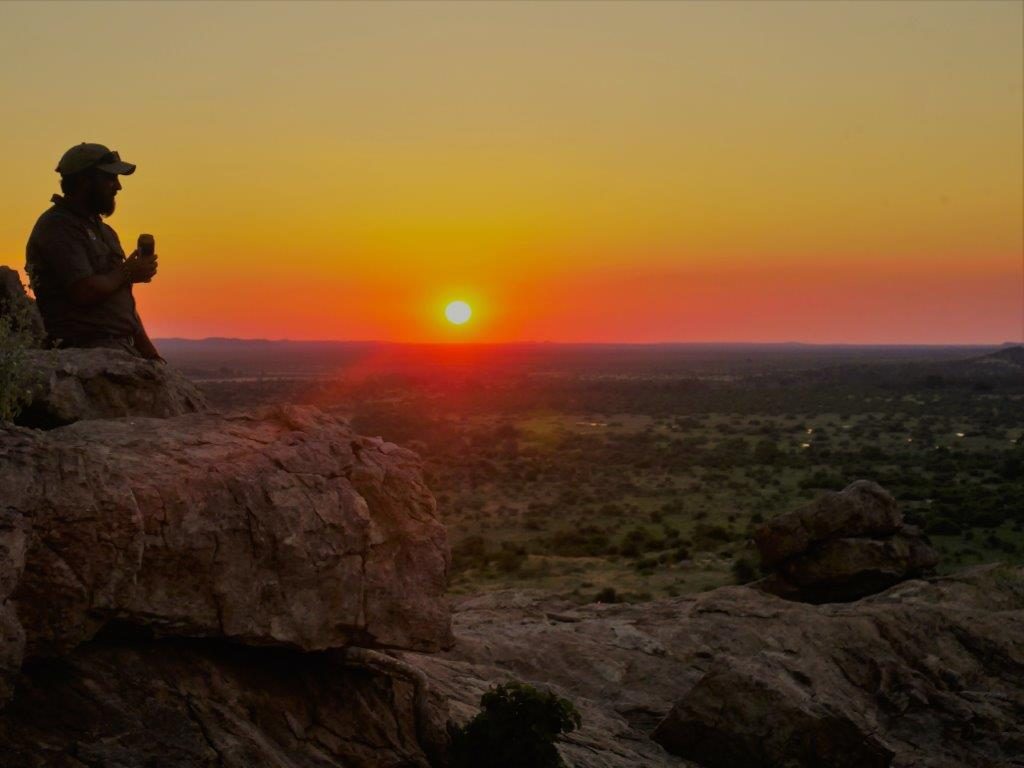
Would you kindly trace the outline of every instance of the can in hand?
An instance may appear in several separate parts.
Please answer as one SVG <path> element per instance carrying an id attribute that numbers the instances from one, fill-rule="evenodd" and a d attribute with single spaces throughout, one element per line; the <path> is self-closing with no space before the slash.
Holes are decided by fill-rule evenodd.
<path id="1" fill-rule="evenodd" d="M 137 248 L 140 255 L 145 256 L 152 256 L 155 252 L 155 239 L 153 235 L 149 234 L 141 234 L 138 238 Z"/>

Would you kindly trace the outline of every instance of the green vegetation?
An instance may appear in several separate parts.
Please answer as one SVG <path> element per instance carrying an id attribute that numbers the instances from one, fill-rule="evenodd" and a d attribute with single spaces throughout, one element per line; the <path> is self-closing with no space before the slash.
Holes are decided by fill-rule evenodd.
<path id="1" fill-rule="evenodd" d="M 654 375 L 657 358 L 608 376 L 595 373 L 605 364 L 596 351 L 586 370 L 560 370 L 549 360 L 543 370 L 489 377 L 463 373 L 418 377 L 410 375 L 354 382 L 320 381 L 305 384 L 304 398 L 349 416 L 357 432 L 385 437 L 420 452 L 453 546 L 452 592 L 465 594 L 509 587 L 541 588 L 580 602 L 633 601 L 686 594 L 758 578 L 758 559 L 749 542 L 758 523 L 862 477 L 876 481 L 896 496 L 908 522 L 922 527 L 942 554 L 941 571 L 986 561 L 1024 562 L 1024 376 L 1012 357 L 915 363 L 891 362 L 789 370 L 801 359 L 777 356 L 763 363 L 734 353 L 723 364 L 705 362 L 703 375 Z M 224 391 L 237 401 L 237 384 Z M 294 391 L 272 396 L 294 398 Z"/>
<path id="2" fill-rule="evenodd" d="M 542 691 L 522 683 L 510 682 L 488 691 L 481 698 L 482 711 L 464 727 L 456 730 L 453 735 L 450 764 L 454 768 L 560 768 L 565 765 L 554 746 L 555 739 L 562 733 L 568 733 L 581 726 L 581 717 L 571 702 L 550 692 Z"/>
<path id="3" fill-rule="evenodd" d="M 0 308 L 0 422 L 12 422 L 26 405 L 30 402 L 33 383 L 27 368 L 27 351 L 38 347 L 41 341 L 41 337 L 36 325 L 32 322 L 30 302 L 26 299 L 22 301 L 14 301 Z"/>

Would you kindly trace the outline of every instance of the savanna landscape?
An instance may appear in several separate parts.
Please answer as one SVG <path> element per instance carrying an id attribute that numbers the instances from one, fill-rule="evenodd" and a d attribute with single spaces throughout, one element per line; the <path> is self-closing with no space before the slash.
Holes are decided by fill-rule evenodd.
<path id="1" fill-rule="evenodd" d="M 631 602 L 690 593 L 758 578 L 758 559 L 750 541 L 752 527 L 828 491 L 837 491 L 859 478 L 873 479 L 895 495 L 908 522 L 921 527 L 942 554 L 942 571 L 989 561 L 1024 562 L 1024 361 L 1021 348 L 865 348 L 725 345 L 579 346 L 540 345 L 467 351 L 342 345 L 222 342 L 218 368 L 204 368 L 218 342 L 172 344 L 176 360 L 219 405 L 305 401 L 350 418 L 356 431 L 410 446 L 421 454 L 453 547 L 452 591 L 459 594 L 510 587 L 536 587 L 578 601 Z"/>

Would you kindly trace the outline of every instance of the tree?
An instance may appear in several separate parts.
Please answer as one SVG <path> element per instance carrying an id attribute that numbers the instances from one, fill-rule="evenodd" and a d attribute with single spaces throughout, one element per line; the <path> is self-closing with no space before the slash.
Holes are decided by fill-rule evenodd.
<path id="1" fill-rule="evenodd" d="M 525 684 L 512 681 L 490 690 L 481 697 L 482 711 L 465 726 L 453 731 L 450 768 L 565 768 L 554 742 L 559 734 L 571 732 L 581 725 L 581 717 L 571 702 L 548 691 L 542 691 Z"/>

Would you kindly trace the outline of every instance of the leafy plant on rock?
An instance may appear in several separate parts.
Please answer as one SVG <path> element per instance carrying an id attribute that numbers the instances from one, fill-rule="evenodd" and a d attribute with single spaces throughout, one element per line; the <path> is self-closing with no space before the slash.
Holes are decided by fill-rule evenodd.
<path id="1" fill-rule="evenodd" d="M 554 743 L 559 734 L 571 732 L 581 725 L 581 716 L 571 702 L 548 691 L 542 691 L 524 683 L 510 682 L 491 689 L 481 697 L 482 711 L 466 725 L 453 733 L 450 766 L 457 768 L 565 768 Z"/>
<path id="2" fill-rule="evenodd" d="M 28 370 L 27 351 L 38 347 L 41 341 L 41 334 L 33 320 L 31 303 L 27 297 L 20 297 L 24 300 L 5 300 L 0 307 L 0 422 L 11 422 L 31 400 L 33 380 Z"/>

